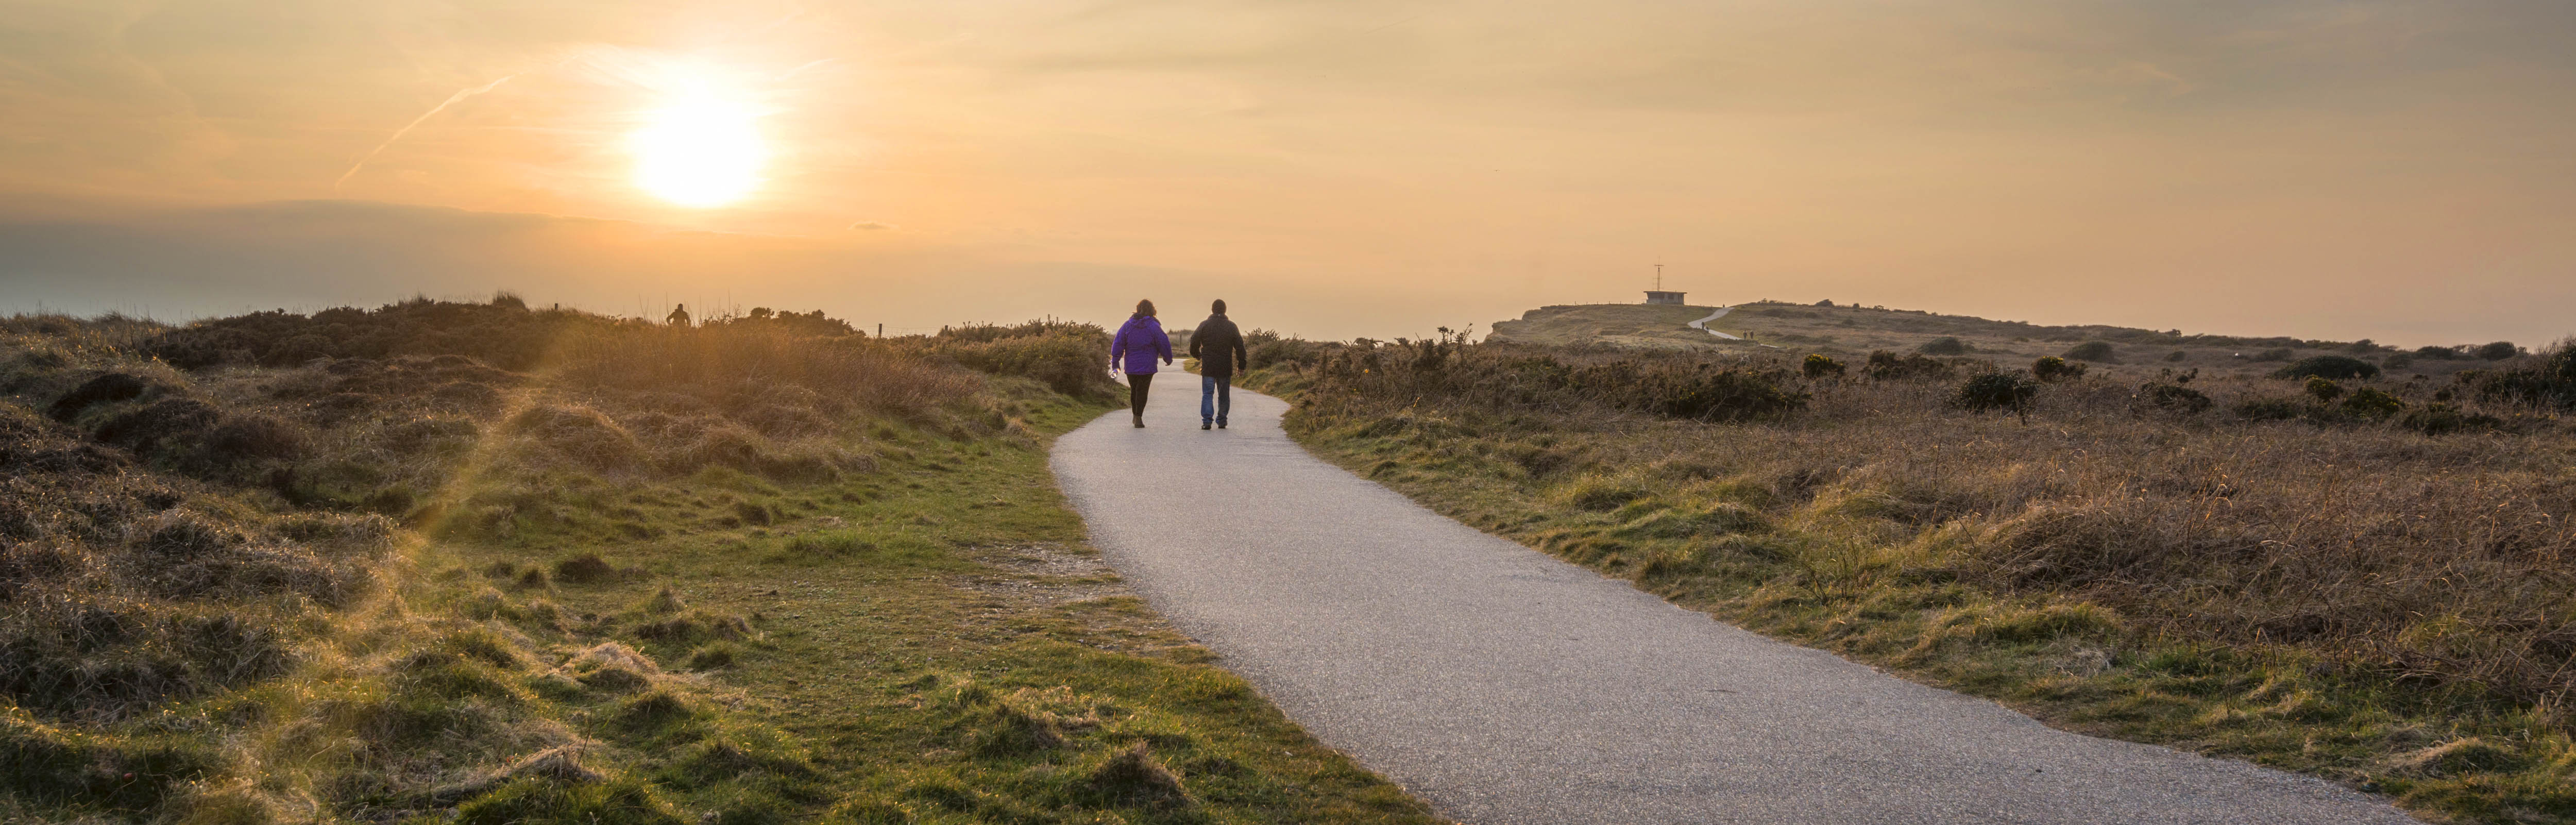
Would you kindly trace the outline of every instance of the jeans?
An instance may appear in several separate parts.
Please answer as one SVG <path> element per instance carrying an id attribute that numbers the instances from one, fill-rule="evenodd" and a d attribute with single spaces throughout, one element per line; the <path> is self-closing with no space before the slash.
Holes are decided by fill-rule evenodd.
<path id="1" fill-rule="evenodd" d="M 1230 390 L 1231 376 L 1213 376 L 1202 374 L 1203 392 L 1201 410 L 1203 423 L 1209 422 L 1222 423 L 1226 422 L 1230 404 Z"/>

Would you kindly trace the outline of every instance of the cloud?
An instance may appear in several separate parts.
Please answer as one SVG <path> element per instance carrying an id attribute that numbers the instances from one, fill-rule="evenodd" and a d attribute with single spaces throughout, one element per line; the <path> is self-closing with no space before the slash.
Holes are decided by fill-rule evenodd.
<path id="1" fill-rule="evenodd" d="M 897 225 L 873 221 L 862 220 L 851 224 L 845 229 L 853 231 L 890 231 L 899 229 Z"/>

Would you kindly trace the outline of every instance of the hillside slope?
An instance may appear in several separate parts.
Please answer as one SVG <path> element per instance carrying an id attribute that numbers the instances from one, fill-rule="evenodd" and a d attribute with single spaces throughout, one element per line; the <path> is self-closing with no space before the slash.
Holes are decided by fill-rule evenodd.
<path id="1" fill-rule="evenodd" d="M 1157 616 L 1102 565 L 1046 474 L 1047 443 L 1105 409 L 1115 387 L 1095 363 L 1107 333 L 1082 324 L 976 325 L 887 341 L 820 314 L 755 312 L 679 328 L 529 307 L 505 294 L 484 305 L 419 300 L 305 315 L 268 311 L 176 327 L 119 317 L 0 316 L 0 823 L 765 825 L 896 822 L 1434 822 L 1421 803 L 1315 741 Z"/>
<path id="2" fill-rule="evenodd" d="M 1882 351 L 1977 357 L 2004 363 L 2024 362 L 2054 354 L 2101 365 L 2122 363 L 2223 372 L 2268 371 L 2286 362 L 2315 355 L 2340 354 L 2362 356 L 2395 373 L 2443 374 L 2483 364 L 2478 345 L 2400 349 L 2368 341 L 2346 342 L 2292 338 L 2209 335 L 2098 325 L 2055 326 L 1877 307 L 1756 302 L 1739 305 L 1707 327 L 1745 338 L 1729 342 L 1686 325 L 1715 311 L 1714 307 L 1630 304 L 1560 305 L 1531 310 L 1519 319 L 1496 322 L 1487 342 L 1560 346 L 1589 344 L 1652 349 L 1703 349 L 1715 352 L 1755 352 L 1763 345 L 1843 357 Z M 2094 341 L 2105 345 L 2080 354 L 2069 351 Z M 2489 355 L 2515 353 L 2509 344 Z"/>

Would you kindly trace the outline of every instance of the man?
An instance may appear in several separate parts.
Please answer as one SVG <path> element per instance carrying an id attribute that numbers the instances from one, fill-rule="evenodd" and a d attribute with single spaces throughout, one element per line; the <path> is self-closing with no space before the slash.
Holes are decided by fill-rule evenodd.
<path id="1" fill-rule="evenodd" d="M 1212 302 L 1212 315 L 1196 327 L 1189 337 L 1188 355 L 1199 359 L 1203 390 L 1202 407 L 1202 429 L 1225 428 L 1230 405 L 1230 384 L 1236 369 L 1249 369 L 1243 338 L 1238 328 L 1226 315 L 1227 305 L 1222 299 Z"/>
<path id="2" fill-rule="evenodd" d="M 691 323 L 691 317 L 685 308 L 685 304 L 678 304 L 675 308 L 666 318 L 666 324 L 676 327 L 689 327 Z"/>

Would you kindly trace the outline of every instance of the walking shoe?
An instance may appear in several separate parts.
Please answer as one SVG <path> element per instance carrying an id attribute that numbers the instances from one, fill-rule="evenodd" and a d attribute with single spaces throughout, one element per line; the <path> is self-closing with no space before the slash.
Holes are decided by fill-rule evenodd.
<path id="1" fill-rule="evenodd" d="M 1216 428 L 1222 429 L 1226 428 L 1226 423 L 1221 421 L 1216 424 Z"/>
<path id="2" fill-rule="evenodd" d="M 1136 428 L 1144 428 L 1145 425 L 1140 414 L 1133 417 L 1133 426 Z"/>
<path id="3" fill-rule="evenodd" d="M 1211 429 L 1212 425 L 1208 422 L 1202 422 L 1202 429 L 1205 430 Z"/>

